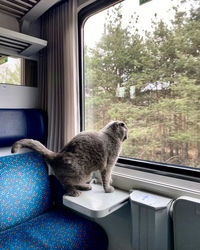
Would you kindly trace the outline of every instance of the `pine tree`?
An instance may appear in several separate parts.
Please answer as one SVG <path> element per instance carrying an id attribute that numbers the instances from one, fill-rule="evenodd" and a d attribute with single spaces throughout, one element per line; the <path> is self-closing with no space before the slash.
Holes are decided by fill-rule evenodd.
<path id="1" fill-rule="evenodd" d="M 111 120 L 123 120 L 129 126 L 129 138 L 123 146 L 123 155 L 150 160 L 196 167 L 200 167 L 200 101 L 200 3 L 194 0 L 189 13 L 179 11 L 179 6 L 174 6 L 175 16 L 170 25 L 165 24 L 162 20 L 152 22 L 152 32 L 145 32 L 145 39 L 137 29 L 137 16 L 133 15 L 129 26 L 124 28 L 122 24 L 121 4 L 108 11 L 104 27 L 104 33 L 94 49 L 87 49 L 86 60 L 86 127 L 90 129 L 90 123 L 94 124 L 94 129 L 99 129 Z M 122 97 L 115 95 L 118 90 L 122 91 Z M 131 98 L 130 94 L 131 87 L 134 92 Z"/>

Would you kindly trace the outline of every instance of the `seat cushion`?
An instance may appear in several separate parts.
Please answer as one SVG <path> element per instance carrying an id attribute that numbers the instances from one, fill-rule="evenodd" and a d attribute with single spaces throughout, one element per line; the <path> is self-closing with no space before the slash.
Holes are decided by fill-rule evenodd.
<path id="1" fill-rule="evenodd" d="M 107 249 L 108 243 L 107 237 L 103 229 L 99 225 L 94 222 L 88 220 L 76 214 L 69 210 L 58 208 L 45 213 L 31 220 L 6 231 L 0 232 L 0 249 L 30 249 L 28 248 L 36 249 L 42 248 L 43 249 L 68 249 L 66 250 L 75 249 L 81 250 L 83 249 L 98 250 L 102 250 Z"/>
<path id="2" fill-rule="evenodd" d="M 4 230 L 11 227 L 37 216 L 50 209 L 51 204 L 50 185 L 48 176 L 47 167 L 45 163 L 41 157 L 36 153 L 32 152 L 22 154 L 5 156 L 6 157 L 0 157 L 0 231 Z"/>

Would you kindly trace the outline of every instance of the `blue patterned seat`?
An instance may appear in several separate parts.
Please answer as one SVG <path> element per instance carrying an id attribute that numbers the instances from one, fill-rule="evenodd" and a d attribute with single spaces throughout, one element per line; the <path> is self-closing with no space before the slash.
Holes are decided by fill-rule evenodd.
<path id="1" fill-rule="evenodd" d="M 95 223 L 78 216 L 72 212 L 67 210 L 61 209 L 55 209 L 47 212 L 37 217 L 15 227 L 0 233 L 0 249 L 30 249 L 28 248 L 37 249 L 57 249 L 61 248 L 70 250 L 73 249 L 80 249 L 103 250 L 107 244 L 107 239 L 103 230 Z"/>
<path id="2" fill-rule="evenodd" d="M 0 157 L 0 249 L 59 249 L 95 249 L 100 250 L 107 249 L 108 242 L 107 237 L 104 231 L 99 225 L 80 216 L 67 209 L 52 206 L 52 201 L 50 184 L 46 165 L 40 156 L 32 151 L 28 153 Z"/>

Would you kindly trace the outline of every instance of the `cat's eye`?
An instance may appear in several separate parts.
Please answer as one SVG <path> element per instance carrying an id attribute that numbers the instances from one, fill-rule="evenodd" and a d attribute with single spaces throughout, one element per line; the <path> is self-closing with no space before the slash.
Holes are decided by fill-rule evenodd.
<path id="1" fill-rule="evenodd" d="M 123 127 L 125 127 L 125 124 L 123 123 L 118 124 Z"/>

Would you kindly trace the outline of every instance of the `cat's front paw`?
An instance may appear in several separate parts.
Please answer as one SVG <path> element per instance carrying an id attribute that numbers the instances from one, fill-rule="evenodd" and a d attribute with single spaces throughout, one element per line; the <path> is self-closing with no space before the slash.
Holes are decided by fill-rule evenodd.
<path id="1" fill-rule="evenodd" d="M 114 190 L 114 187 L 110 186 L 106 188 L 105 189 L 106 194 L 107 193 L 111 193 L 114 192 L 115 188 Z"/>

